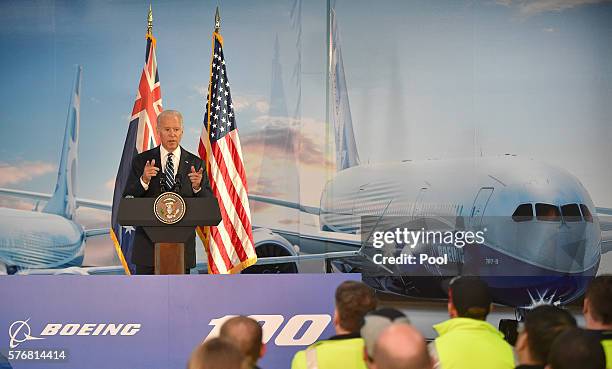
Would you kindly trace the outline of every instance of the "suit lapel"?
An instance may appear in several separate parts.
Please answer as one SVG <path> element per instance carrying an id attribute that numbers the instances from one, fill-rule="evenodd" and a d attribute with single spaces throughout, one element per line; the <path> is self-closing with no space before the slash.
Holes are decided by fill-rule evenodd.
<path id="1" fill-rule="evenodd" d="M 156 167 L 157 167 L 161 170 L 163 170 L 162 166 L 161 153 L 160 146 L 157 146 L 154 151 L 153 154 L 153 158 L 156 162 Z"/>
<path id="2" fill-rule="evenodd" d="M 182 146 L 181 148 L 181 155 L 180 160 L 177 171 L 177 175 L 181 178 L 181 181 L 185 175 L 186 176 L 189 171 L 190 168 L 188 168 L 189 164 L 188 163 L 187 152 Z"/>
<path id="3" fill-rule="evenodd" d="M 189 179 L 187 175 L 190 169 L 188 159 L 188 152 L 181 146 L 181 155 L 179 165 L 177 169 L 177 175 L 179 176 L 181 183 L 181 191 L 183 195 L 187 195 L 191 186 Z"/>
<path id="4" fill-rule="evenodd" d="M 154 150 L 152 154 L 153 154 L 151 159 L 155 159 L 155 166 L 160 169 L 156 175 L 157 179 L 155 182 L 157 184 L 155 193 L 161 193 L 161 182 L 163 174 L 163 170 L 162 166 L 161 155 L 160 146 L 157 146 Z"/>

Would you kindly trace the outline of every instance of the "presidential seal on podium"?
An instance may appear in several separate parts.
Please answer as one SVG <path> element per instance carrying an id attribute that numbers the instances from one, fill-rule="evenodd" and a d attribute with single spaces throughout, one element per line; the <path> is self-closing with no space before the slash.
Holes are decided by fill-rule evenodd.
<path id="1" fill-rule="evenodd" d="M 186 213 L 186 205 L 184 199 L 178 194 L 174 192 L 164 192 L 155 199 L 153 211 L 158 220 L 166 224 L 174 224 L 180 221 Z"/>

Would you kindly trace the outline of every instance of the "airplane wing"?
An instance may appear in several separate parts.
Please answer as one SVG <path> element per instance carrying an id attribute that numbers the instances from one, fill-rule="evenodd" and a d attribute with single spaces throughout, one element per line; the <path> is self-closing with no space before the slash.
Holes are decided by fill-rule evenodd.
<path id="1" fill-rule="evenodd" d="M 101 201 L 84 199 L 80 198 L 76 198 L 76 203 L 77 207 L 83 207 L 95 209 L 99 210 L 110 211 L 112 210 L 112 204 L 110 203 Z"/>
<path id="2" fill-rule="evenodd" d="M 297 210 L 314 215 L 319 215 L 320 209 L 316 207 L 308 206 L 293 202 L 257 195 L 249 195 L 249 199 L 255 201 Z M 0 195 L 10 196 L 28 199 L 38 201 L 46 201 L 48 200 L 53 196 L 50 194 L 5 188 L 0 188 Z M 78 206 L 108 211 L 112 210 L 112 204 L 108 202 L 78 198 L 76 200 Z"/>
<path id="3" fill-rule="evenodd" d="M 601 238 L 602 248 L 602 254 L 612 251 L 612 208 L 596 207 L 596 211 L 599 216 L 601 230 L 602 230 Z"/>
<path id="4" fill-rule="evenodd" d="M 314 215 L 319 215 L 320 209 L 316 207 L 308 206 L 289 201 L 278 199 L 257 195 L 248 195 L 249 199 L 255 201 L 297 210 Z M 10 196 L 28 199 L 38 201 L 48 201 L 52 196 L 51 194 L 20 190 L 5 188 L 0 188 L 0 195 Z M 78 198 L 76 200 L 77 206 L 81 206 L 101 210 L 112 211 L 112 204 L 108 202 Z"/>
<path id="5" fill-rule="evenodd" d="M 278 199 L 257 195 L 250 194 L 248 197 L 250 201 L 251 200 L 269 204 L 302 211 L 303 212 L 319 216 L 320 212 L 320 208 L 308 206 L 301 204 L 289 201 Z"/>
<path id="6" fill-rule="evenodd" d="M 596 207 L 596 212 L 599 214 L 608 215 L 612 215 L 612 208 Z"/>
<path id="7" fill-rule="evenodd" d="M 301 251 L 308 253 L 325 253 L 326 250 L 331 249 L 337 251 L 348 251 L 359 250 L 362 245 L 360 236 L 358 235 L 324 231 L 310 231 L 303 229 L 298 232 L 281 229 L 269 228 L 273 233 L 281 235 L 294 245 L 300 245 Z"/>
<path id="8" fill-rule="evenodd" d="M 100 228 L 96 229 L 87 229 L 84 231 L 85 235 L 86 238 L 103 235 L 107 235 L 110 233 L 110 229 L 108 228 Z"/>
<path id="9" fill-rule="evenodd" d="M 4 195 L 28 199 L 38 201 L 45 201 L 49 200 L 53 196 L 50 194 L 40 193 L 36 192 L 19 190 L 4 188 L 0 188 L 0 195 Z M 108 211 L 112 210 L 112 204 L 107 202 L 78 198 L 76 198 L 76 205 L 80 207 L 84 207 Z"/>
<path id="10" fill-rule="evenodd" d="M 612 231 L 607 231 L 609 232 L 602 232 L 602 254 L 604 254 L 612 251 Z"/>

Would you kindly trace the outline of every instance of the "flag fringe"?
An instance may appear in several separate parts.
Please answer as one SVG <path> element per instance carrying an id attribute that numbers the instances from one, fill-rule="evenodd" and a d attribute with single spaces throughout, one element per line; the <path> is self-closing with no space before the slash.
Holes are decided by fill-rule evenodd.
<path id="1" fill-rule="evenodd" d="M 219 274 L 238 274 L 243 270 L 251 266 L 256 264 L 259 257 L 255 256 L 241 262 L 225 273 L 216 273 Z M 196 231 L 202 242 L 207 256 L 207 264 L 208 274 L 216 274 L 211 271 L 210 259 L 208 259 L 210 246 L 206 241 L 209 237 L 202 231 L 202 227 L 196 227 Z M 208 226 L 204 228 L 209 228 Z"/>
<path id="2" fill-rule="evenodd" d="M 131 275 L 131 273 L 127 264 L 125 257 L 122 252 L 120 244 L 115 234 L 113 229 L 110 229 L 110 235 L 113 241 L 114 247 L 123 267 L 126 275 Z"/>
<path id="3" fill-rule="evenodd" d="M 156 39 L 152 34 L 148 33 L 147 33 L 145 37 L 145 39 L 150 39 L 152 42 L 154 49 L 156 46 Z"/>

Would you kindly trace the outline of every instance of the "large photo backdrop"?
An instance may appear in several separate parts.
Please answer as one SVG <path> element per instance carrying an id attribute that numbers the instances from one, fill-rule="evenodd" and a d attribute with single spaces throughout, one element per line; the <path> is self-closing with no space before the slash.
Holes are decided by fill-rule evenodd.
<path id="1" fill-rule="evenodd" d="M 260 257 L 346 252 L 313 260 L 255 267 L 257 272 L 361 272 L 376 289 L 403 295 L 440 297 L 450 276 L 472 272 L 486 277 L 498 290 L 497 301 L 523 307 L 537 291 L 554 290 L 552 299 L 564 303 L 578 299 L 591 276 L 612 271 L 609 219 L 612 203 L 610 164 L 612 131 L 612 44 L 612 5 L 604 1 L 380 1 L 311 1 L 291 0 L 243 2 L 226 0 L 221 3 L 221 32 L 248 183 L 257 252 Z M 54 191 L 74 82 L 75 63 L 83 68 L 79 90 L 78 163 L 73 172 L 74 194 L 94 205 L 78 207 L 74 223 L 43 223 L 37 216 L 47 203 L 33 196 L 0 196 L 0 271 L 9 274 L 33 274 L 39 269 L 86 274 L 98 267 L 121 267 L 108 232 L 113 189 L 143 61 L 148 3 L 4 1 L 0 6 L 1 84 L 0 188 L 50 195 Z M 196 153 L 206 104 L 215 1 L 152 2 L 159 77 L 164 108 L 182 111 L 184 118 L 183 147 Z M 452 240 L 403 242 L 391 238 L 375 248 L 376 236 L 395 229 L 450 232 Z M 73 249 L 47 247 L 35 255 L 28 254 L 28 245 L 57 236 Z M 50 261 L 58 252 L 73 252 L 72 269 Z M 376 261 L 413 255 L 418 266 Z M 483 233 L 457 248 L 457 232 Z M 207 260 L 199 240 L 196 246 L 199 265 Z M 38 257 L 35 269 L 17 262 Z M 525 282 L 508 285 L 504 278 L 518 276 Z M 80 227 L 73 239 L 64 227 Z"/>

